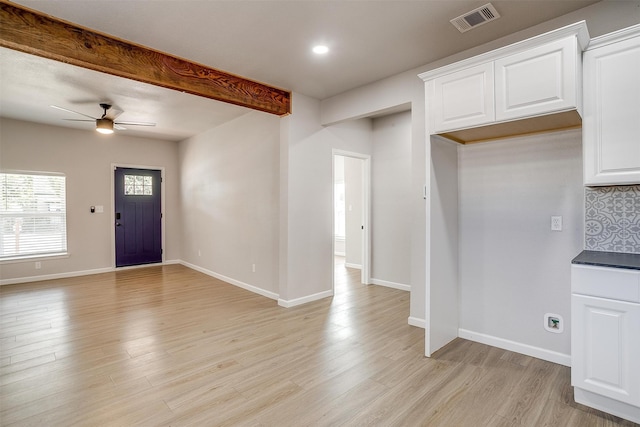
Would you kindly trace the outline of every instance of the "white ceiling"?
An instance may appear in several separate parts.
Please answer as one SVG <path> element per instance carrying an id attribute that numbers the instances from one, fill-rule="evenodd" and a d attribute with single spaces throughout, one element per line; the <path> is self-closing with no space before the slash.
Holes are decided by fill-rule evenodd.
<path id="1" fill-rule="evenodd" d="M 359 1 L 277 0 L 241 1 L 191 0 L 20 0 L 14 2 L 83 26 L 222 70 L 319 99 L 323 99 L 362 85 L 426 64 L 592 4 L 598 0 L 500 0 L 492 2 L 502 17 L 461 35 L 448 20 L 483 5 L 488 1 L 451 0 L 445 1 L 423 0 L 365 0 Z M 7 117 L 66 126 L 91 128 L 91 123 L 62 121 L 75 116 L 48 107 L 53 104 L 92 116 L 100 116 L 99 102 L 109 101 L 125 112 L 118 119 L 125 121 L 146 121 L 158 123 L 155 128 L 128 128 L 128 134 L 176 140 L 201 132 L 248 112 L 243 108 L 103 74 L 9 50 L 0 51 L 0 114 Z M 311 53 L 311 47 L 320 42 L 331 48 L 329 55 L 318 56 Z"/>

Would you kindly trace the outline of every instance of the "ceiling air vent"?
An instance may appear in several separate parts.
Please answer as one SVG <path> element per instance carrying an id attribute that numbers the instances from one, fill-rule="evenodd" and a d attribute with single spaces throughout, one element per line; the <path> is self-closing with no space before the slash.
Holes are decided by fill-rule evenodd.
<path id="1" fill-rule="evenodd" d="M 500 15 L 491 3 L 487 3 L 487 4 L 453 19 L 450 22 L 462 33 L 493 20 L 498 19 Z"/>

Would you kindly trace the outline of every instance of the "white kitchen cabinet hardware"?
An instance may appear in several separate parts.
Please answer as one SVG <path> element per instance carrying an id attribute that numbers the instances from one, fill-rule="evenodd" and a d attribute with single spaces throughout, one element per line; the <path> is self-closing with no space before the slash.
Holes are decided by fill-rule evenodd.
<path id="1" fill-rule="evenodd" d="M 581 107 L 581 54 L 590 39 L 584 21 L 434 70 L 419 75 L 425 82 L 427 109 L 427 124 L 429 134 L 439 134 L 458 142 L 464 143 L 496 138 L 579 126 Z M 550 120 L 550 114 L 564 113 Z"/>
<path id="2" fill-rule="evenodd" d="M 584 180 L 585 185 L 621 185 L 640 184 L 640 24 L 596 39 L 584 54 L 584 108 L 583 131 Z"/>

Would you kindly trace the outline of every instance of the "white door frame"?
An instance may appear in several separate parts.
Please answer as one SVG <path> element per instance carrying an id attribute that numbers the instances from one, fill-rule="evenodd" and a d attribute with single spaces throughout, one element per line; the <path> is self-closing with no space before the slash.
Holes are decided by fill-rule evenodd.
<path id="1" fill-rule="evenodd" d="M 111 221 L 110 223 L 111 249 L 111 265 L 113 269 L 116 269 L 116 253 L 114 225 L 115 223 L 115 193 L 114 172 L 116 168 L 128 168 L 137 169 L 160 170 L 161 176 L 161 210 L 162 214 L 161 223 L 162 264 L 164 264 L 166 255 L 165 232 L 165 198 L 165 167 L 161 166 L 152 166 L 117 163 L 111 163 L 110 174 L 109 172 L 111 189 L 110 208 Z M 139 266 L 134 266 L 130 267 L 122 267 L 118 269 L 120 270 L 127 268 L 135 268 Z M 142 266 L 147 266 L 151 264 L 147 264 Z"/>
<path id="2" fill-rule="evenodd" d="M 370 284 L 371 243 L 370 216 L 371 218 L 371 169 L 370 165 L 371 159 L 371 155 L 347 151 L 336 149 L 332 149 L 332 180 L 335 180 L 335 156 L 340 156 L 354 158 L 363 160 L 362 177 L 363 190 L 362 193 L 363 202 L 362 217 L 362 224 L 364 228 L 362 235 L 362 258 L 361 283 L 366 284 Z M 331 198 L 333 199 L 332 218 L 332 234 L 331 238 L 332 244 L 332 272 L 334 269 L 335 237 L 335 193 Z M 335 278 L 332 273 L 332 287 L 335 292 Z"/>

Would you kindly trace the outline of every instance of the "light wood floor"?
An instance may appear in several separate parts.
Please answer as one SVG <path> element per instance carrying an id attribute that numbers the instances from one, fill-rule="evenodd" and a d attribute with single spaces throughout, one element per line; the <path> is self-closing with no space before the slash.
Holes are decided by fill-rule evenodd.
<path id="1" fill-rule="evenodd" d="M 633 425 L 621 420 L 573 403 L 568 368 L 532 358 L 459 339 L 429 359 L 423 357 L 424 330 L 407 325 L 409 293 L 392 289 L 358 284 L 359 271 L 338 266 L 335 297 L 286 310 L 277 306 L 276 302 L 224 283 L 184 267 L 177 265 L 137 269 L 84 277 L 2 287 L 0 291 L 1 322 L 0 387 L 0 424 L 42 426 L 143 426 L 185 425 L 208 426 L 228 425 L 303 426 L 373 425 L 388 426 L 596 426 Z"/>

